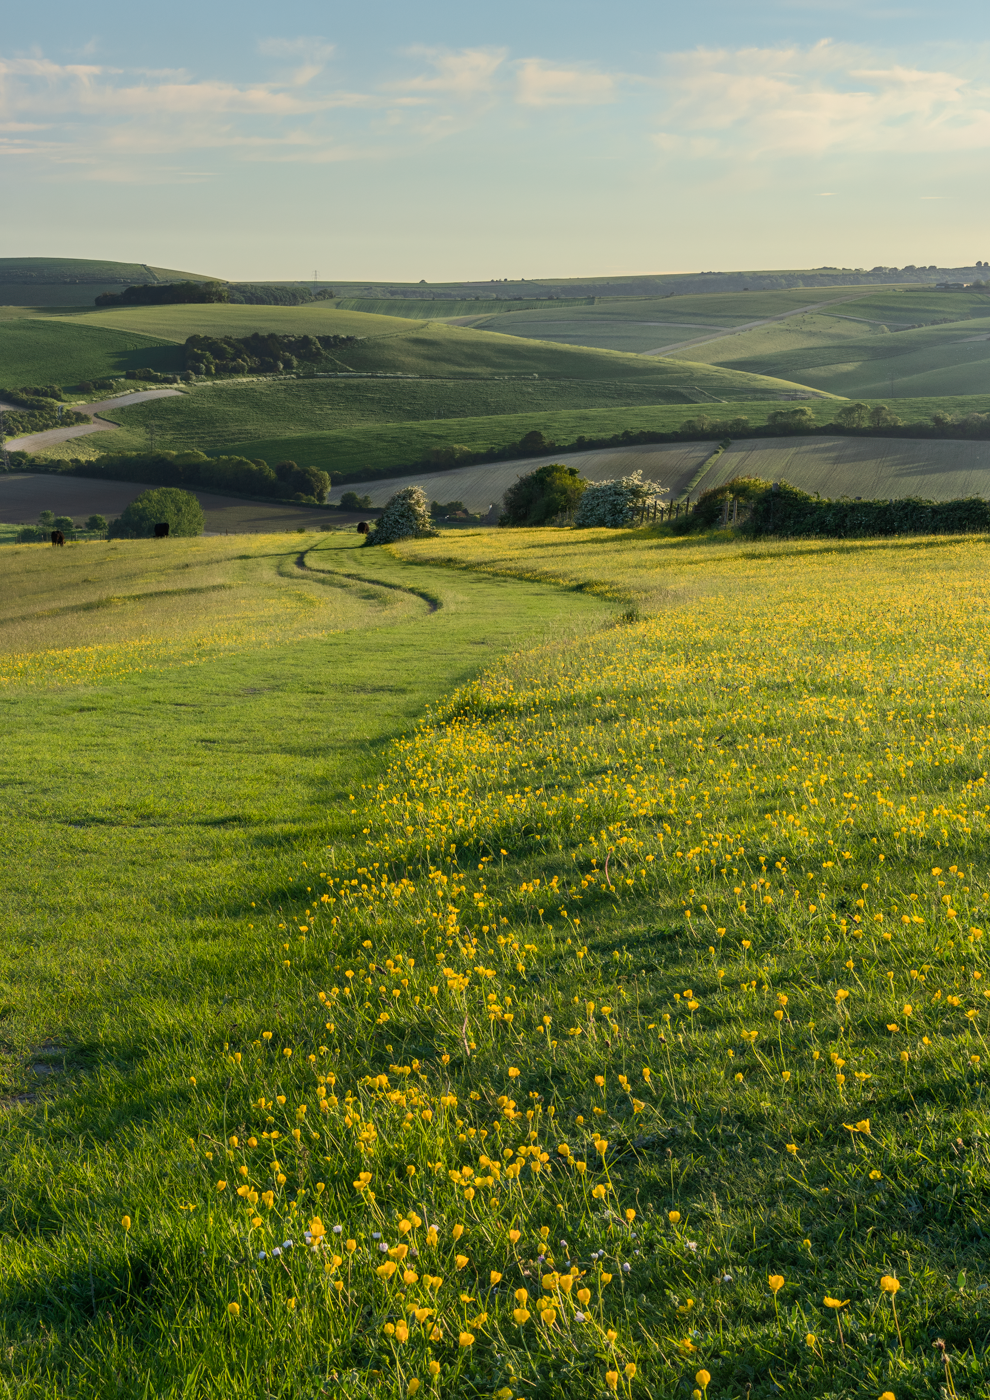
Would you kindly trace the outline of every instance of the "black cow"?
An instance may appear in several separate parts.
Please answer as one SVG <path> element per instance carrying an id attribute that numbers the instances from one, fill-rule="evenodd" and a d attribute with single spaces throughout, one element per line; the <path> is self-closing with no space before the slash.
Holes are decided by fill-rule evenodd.
<path id="1" fill-rule="evenodd" d="M 59 530 L 53 530 L 50 535 L 52 547 L 56 546 L 60 547 L 64 546 L 65 541 L 63 532 Z"/>
<path id="2" fill-rule="evenodd" d="M 366 535 L 369 533 L 369 523 L 362 521 L 356 525 L 357 532 Z"/>
<path id="3" fill-rule="evenodd" d="M 169 522 L 156 523 L 154 527 L 154 538 L 159 539 L 167 538 L 169 535 Z"/>

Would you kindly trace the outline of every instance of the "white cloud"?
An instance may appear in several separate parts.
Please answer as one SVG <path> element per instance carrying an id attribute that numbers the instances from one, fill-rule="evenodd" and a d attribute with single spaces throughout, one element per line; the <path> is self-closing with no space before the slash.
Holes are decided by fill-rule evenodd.
<path id="1" fill-rule="evenodd" d="M 434 71 L 388 84 L 388 90 L 409 92 L 434 97 L 446 96 L 467 99 L 488 94 L 493 88 L 496 74 L 508 55 L 505 49 L 478 48 L 466 49 L 454 52 L 418 47 L 408 52 L 426 58 Z"/>
<path id="2" fill-rule="evenodd" d="M 526 59 L 519 63 L 517 71 L 517 99 L 521 104 L 531 106 L 594 105 L 615 101 L 615 83 L 613 77 L 607 74 L 576 68 L 559 68 L 539 59 Z"/>
<path id="3" fill-rule="evenodd" d="M 653 139 L 660 148 L 669 151 L 671 131 L 684 138 L 704 134 L 717 139 L 717 153 L 756 159 L 772 155 L 817 156 L 840 151 L 859 154 L 940 152 L 976 150 L 990 146 L 990 89 L 963 73 L 872 63 L 861 49 L 822 42 L 807 48 L 704 50 L 671 56 L 666 62 L 666 100 L 661 132 Z"/>

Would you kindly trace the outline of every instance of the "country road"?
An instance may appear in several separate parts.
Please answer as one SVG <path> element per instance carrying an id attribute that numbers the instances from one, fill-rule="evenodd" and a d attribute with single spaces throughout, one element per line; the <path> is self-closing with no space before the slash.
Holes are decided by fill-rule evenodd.
<path id="1" fill-rule="evenodd" d="M 116 429 L 118 425 L 102 418 L 89 424 L 79 424 L 61 428 L 50 429 L 8 440 L 6 446 L 8 450 L 33 451 L 96 432 Z M 180 391 L 172 389 L 138 391 L 97 402 L 69 405 L 73 410 L 91 415 L 96 415 L 149 400 L 180 395 Z"/>

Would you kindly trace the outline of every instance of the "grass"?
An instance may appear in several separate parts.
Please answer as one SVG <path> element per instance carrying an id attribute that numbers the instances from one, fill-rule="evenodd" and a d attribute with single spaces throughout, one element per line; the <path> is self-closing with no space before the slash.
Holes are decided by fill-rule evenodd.
<path id="1" fill-rule="evenodd" d="M 314 591 L 359 572 L 443 603 L 432 615 L 405 594 L 403 625 L 230 653 L 189 667 L 7 692 L 6 842 L 10 855 L 6 1036 L 12 1085 L 27 1054 L 36 1098 L 11 1108 L 4 1159 L 1 1383 L 16 1396 L 322 1396 L 630 1396 L 809 1397 L 989 1395 L 984 1213 L 990 1178 L 986 1141 L 987 688 L 982 666 L 989 596 L 986 539 L 748 546 L 635 532 L 468 532 L 358 555 L 333 540 L 306 554 Z M 262 543 L 239 566 L 260 590 L 295 574 L 293 554 Z M 12 576 L 21 614 L 49 606 L 51 586 L 25 549 Z M 624 627 L 589 635 L 597 597 L 640 614 Z M 226 568 L 203 542 L 176 543 L 175 567 Z M 479 641 L 500 647 L 523 645 L 473 679 Z M 150 544 L 119 553 L 128 568 L 163 567 Z M 50 749 L 53 730 L 70 737 L 72 770 Z M 466 683 L 407 726 L 460 675 Z"/>
<path id="2" fill-rule="evenodd" d="M 339 311 L 326 302 L 292 306 L 263 306 L 236 304 L 176 305 L 93 310 L 73 313 L 63 318 L 73 324 L 82 324 L 120 330 L 132 330 L 182 343 L 191 334 L 246 336 L 254 331 L 293 334 L 383 335 L 409 329 L 408 322 L 392 317 L 370 317 L 362 313 Z"/>
<path id="3" fill-rule="evenodd" d="M 447 420 L 404 421 L 348 427 L 322 433 L 293 433 L 277 437 L 261 437 L 225 444 L 229 449 L 272 462 L 287 458 L 313 464 L 333 473 L 336 482 L 351 483 L 392 476 L 398 468 L 410 468 L 411 475 L 429 450 L 456 444 L 477 452 L 498 450 L 539 429 L 550 440 L 568 444 L 582 436 L 593 439 L 640 431 L 675 432 L 681 424 L 702 414 L 715 419 L 744 416 L 756 427 L 766 422 L 772 411 L 794 407 L 790 402 L 777 399 L 682 405 L 637 405 L 590 409 L 551 410 Z M 907 421 L 922 421 L 939 411 L 958 416 L 990 410 L 990 394 L 898 400 L 896 410 Z M 835 400 L 808 400 L 805 405 L 818 423 L 830 423 L 836 414 Z M 137 406 L 120 419 L 129 424 L 152 413 Z M 173 415 L 180 400 L 168 401 L 168 413 Z M 162 430 L 169 419 L 163 413 L 158 424 Z M 183 403 L 182 416 L 194 412 Z M 130 440 L 143 446 L 143 440 L 135 436 Z"/>
<path id="4" fill-rule="evenodd" d="M 986 363 L 990 345 L 990 324 L 985 296 L 978 306 L 967 307 L 961 293 L 959 305 L 951 294 L 942 294 L 941 312 L 964 317 L 950 324 L 911 325 L 936 312 L 907 300 L 883 302 L 877 296 L 850 306 L 847 313 L 809 314 L 672 352 L 672 356 L 760 373 L 799 378 L 817 388 L 850 397 L 881 397 L 910 398 L 948 393 L 979 393 L 986 382 Z M 852 319 L 883 316 L 887 308 L 894 313 L 883 320 Z"/>
<path id="5" fill-rule="evenodd" d="M 173 372 L 182 368 L 181 355 L 173 345 L 142 333 L 113 331 L 98 326 L 67 324 L 54 318 L 18 318 L 5 321 L 0 336 L 0 386 L 15 388 L 23 385 L 46 384 L 71 385 L 81 379 L 123 375 L 127 369 L 146 367 L 163 372 Z"/>

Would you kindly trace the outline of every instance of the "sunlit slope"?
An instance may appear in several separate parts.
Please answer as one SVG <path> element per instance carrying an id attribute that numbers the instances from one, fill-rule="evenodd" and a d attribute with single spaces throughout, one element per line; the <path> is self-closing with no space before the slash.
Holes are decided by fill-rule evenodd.
<path id="1" fill-rule="evenodd" d="M 72 314 L 71 323 L 93 325 L 119 330 L 130 330 L 179 342 L 194 334 L 233 336 L 244 336 L 256 331 L 290 334 L 337 335 L 379 335 L 401 330 L 409 324 L 397 318 L 376 316 L 332 309 L 325 302 L 299 306 L 259 306 L 236 304 L 180 305 L 104 309 Z"/>
<path id="2" fill-rule="evenodd" d="M 4 587 L 0 605 L 0 689 L 21 684 L 55 684 L 108 679 L 139 671 L 160 670 L 228 652 L 255 649 L 412 616 L 424 610 L 423 601 L 392 589 L 370 589 L 336 574 L 323 576 L 299 569 L 284 535 L 74 544 L 56 552 L 46 545 L 11 545 L 4 550 Z"/>
<path id="3" fill-rule="evenodd" d="M 877 297 L 844 310 L 802 315 L 672 351 L 671 357 L 790 378 L 848 397 L 907 397 L 987 392 L 990 382 L 990 304 L 985 297 L 971 309 L 961 305 L 948 293 L 933 307 L 914 304 L 905 296 L 898 302 Z M 940 321 L 958 313 L 959 319 Z M 940 306 L 944 317 L 934 316 Z"/>
<path id="4" fill-rule="evenodd" d="M 481 375 L 540 375 L 576 379 L 625 379 L 631 382 L 650 382 L 669 389 L 698 387 L 718 398 L 769 397 L 774 390 L 794 388 L 793 384 L 715 367 L 697 368 L 680 364 L 643 363 L 634 355 L 527 340 L 460 327 L 313 307 L 273 307 L 209 305 L 129 309 L 72 316 L 71 323 L 137 330 L 147 334 L 181 341 L 193 333 L 245 335 L 255 330 L 295 333 L 354 335 L 360 343 L 335 352 L 335 359 L 355 371 L 442 377 Z"/>

